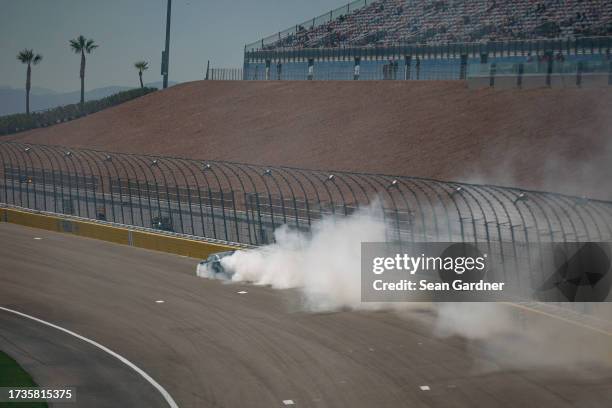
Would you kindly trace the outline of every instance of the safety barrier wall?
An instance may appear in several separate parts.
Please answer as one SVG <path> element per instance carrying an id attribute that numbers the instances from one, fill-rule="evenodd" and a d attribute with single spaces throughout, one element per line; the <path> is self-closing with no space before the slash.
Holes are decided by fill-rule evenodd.
<path id="1" fill-rule="evenodd" d="M 236 249 L 240 246 L 235 246 L 196 240 L 144 231 L 134 230 L 129 228 L 85 221 L 47 214 L 41 214 L 10 208 L 0 208 L 0 221 L 56 232 L 67 233 L 83 237 L 91 238 L 120 244 L 197 258 L 205 258 L 212 253 Z"/>

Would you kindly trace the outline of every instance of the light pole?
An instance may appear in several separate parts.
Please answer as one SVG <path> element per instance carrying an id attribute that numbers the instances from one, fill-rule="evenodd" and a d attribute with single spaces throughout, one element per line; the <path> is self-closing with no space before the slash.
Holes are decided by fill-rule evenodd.
<path id="1" fill-rule="evenodd" d="M 165 49 L 162 53 L 162 64 L 163 86 L 164 90 L 168 85 L 169 60 L 170 35 L 171 11 L 172 0 L 167 0 L 167 11 L 166 28 Z"/>

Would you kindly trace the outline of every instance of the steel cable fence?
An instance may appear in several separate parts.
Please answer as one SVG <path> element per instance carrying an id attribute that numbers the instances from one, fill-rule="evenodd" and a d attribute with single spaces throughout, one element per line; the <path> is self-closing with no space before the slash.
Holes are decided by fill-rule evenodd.
<path id="1" fill-rule="evenodd" d="M 372 207 L 388 226 L 387 240 L 405 242 L 443 242 L 508 243 L 517 246 L 545 242 L 612 241 L 612 202 L 538 191 L 532 191 L 489 185 L 478 185 L 421 178 L 346 172 L 329 172 L 286 167 L 270 167 L 221 161 L 204 161 L 172 157 L 162 157 L 9 142 L 1 142 L 0 147 L 0 202 L 20 207 L 173 232 L 250 245 L 261 245 L 273 242 L 275 230 L 282 226 L 308 234 L 313 224 L 328 216 L 348 217 L 364 207 Z"/>

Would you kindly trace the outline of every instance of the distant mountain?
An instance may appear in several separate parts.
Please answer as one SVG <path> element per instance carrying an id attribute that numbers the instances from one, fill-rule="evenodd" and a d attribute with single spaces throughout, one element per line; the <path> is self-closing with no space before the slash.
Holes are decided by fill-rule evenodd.
<path id="1" fill-rule="evenodd" d="M 158 82 L 154 82 L 145 84 L 145 86 L 150 87 L 154 87 L 160 89 L 162 89 L 163 85 L 163 82 L 161 81 L 156 81 Z M 178 82 L 170 81 L 168 83 L 169 88 L 170 87 L 171 87 L 178 84 Z"/>
<path id="2" fill-rule="evenodd" d="M 35 86 L 31 88 L 30 99 L 30 107 L 31 111 L 43 110 L 69 104 L 78 103 L 80 99 L 80 91 L 62 93 L 48 89 Z M 17 89 L 6 86 L 0 86 L 0 116 L 25 112 L 25 89 Z M 124 86 L 111 86 L 95 89 L 85 92 L 85 100 L 94 100 L 103 98 L 116 93 L 135 88 Z M 160 89 L 162 86 L 162 81 L 145 84 L 148 87 L 155 87 Z M 169 82 L 170 86 L 176 85 L 176 82 Z"/>

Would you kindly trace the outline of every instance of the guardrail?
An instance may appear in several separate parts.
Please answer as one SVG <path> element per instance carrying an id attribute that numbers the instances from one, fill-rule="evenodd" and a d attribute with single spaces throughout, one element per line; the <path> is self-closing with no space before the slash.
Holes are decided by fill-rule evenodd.
<path id="1" fill-rule="evenodd" d="M 515 245 L 545 242 L 612 241 L 612 202 L 545 192 L 495 186 L 440 181 L 432 179 L 360 173 L 319 171 L 288 167 L 269 167 L 240 163 L 118 153 L 55 146 L 2 142 L 0 146 L 0 202 L 21 207 L 86 218 L 251 245 L 261 245 L 274 241 L 274 231 L 283 225 L 308 234 L 316 221 L 328 216 L 347 216 L 366 206 L 374 207 L 381 218 L 388 224 L 387 239 L 393 241 L 505 242 Z"/>
<path id="2" fill-rule="evenodd" d="M 533 87 L 537 86 L 560 87 L 603 87 L 612 85 L 612 60 L 576 61 L 565 61 L 551 58 L 538 61 L 522 62 L 474 64 L 469 66 L 467 72 L 467 79 L 471 87 L 483 86 L 496 87 Z"/>
<path id="3" fill-rule="evenodd" d="M 234 81 L 243 79 L 243 68 L 209 68 L 206 74 L 205 79 L 210 80 L 226 80 L 224 81 L 230 80 Z"/>

